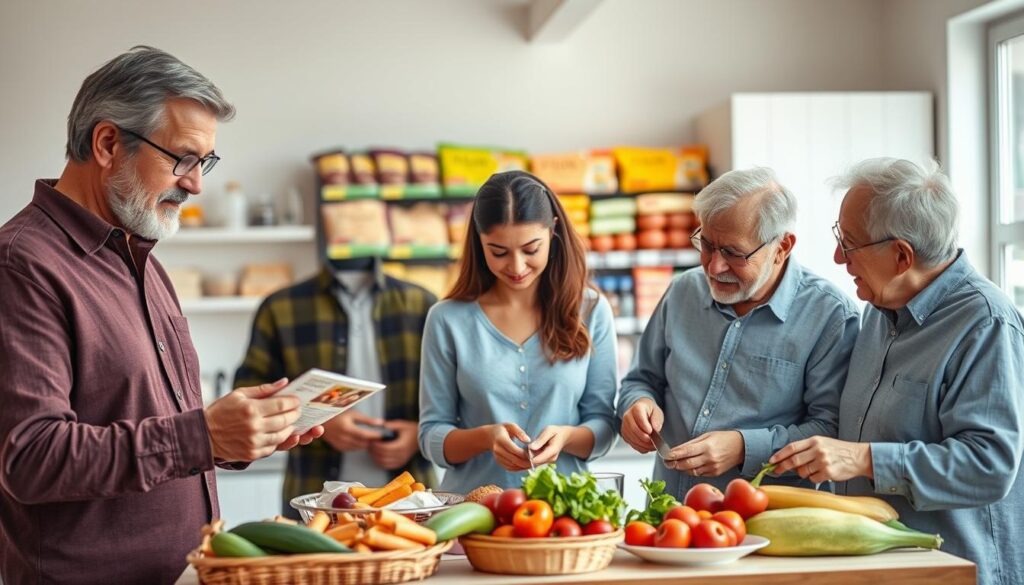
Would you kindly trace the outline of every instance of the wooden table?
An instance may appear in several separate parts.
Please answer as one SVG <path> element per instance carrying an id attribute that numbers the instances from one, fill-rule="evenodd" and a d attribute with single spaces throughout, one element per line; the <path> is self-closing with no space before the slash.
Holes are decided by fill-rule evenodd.
<path id="1" fill-rule="evenodd" d="M 944 585 L 975 585 L 976 569 L 973 563 L 940 551 L 921 551 L 891 552 L 861 557 L 827 557 L 787 558 L 752 555 L 730 564 L 711 567 L 691 567 L 660 565 L 645 562 L 620 549 L 608 569 L 596 573 L 539 577 L 492 575 L 474 571 L 464 557 L 446 555 L 437 573 L 426 581 L 432 585 L 554 585 L 581 583 L 640 585 L 678 583 L 706 583 L 716 585 L 794 585 L 803 583 L 837 585 L 931 585 L 938 582 Z M 198 583 L 195 572 L 190 566 L 178 581 L 178 585 L 194 585 Z"/>

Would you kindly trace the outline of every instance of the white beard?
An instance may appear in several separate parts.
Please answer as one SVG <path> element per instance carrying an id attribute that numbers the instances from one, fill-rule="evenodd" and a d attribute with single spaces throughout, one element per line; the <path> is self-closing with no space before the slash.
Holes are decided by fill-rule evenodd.
<path id="1" fill-rule="evenodd" d="M 712 296 L 715 301 L 721 304 L 728 305 L 732 305 L 750 300 L 757 292 L 761 290 L 771 277 L 772 274 L 773 262 L 765 262 L 761 272 L 751 285 L 747 286 L 740 285 L 739 290 L 732 293 L 723 293 L 716 290 L 710 281 L 715 280 L 722 282 L 739 282 L 736 276 L 730 273 L 724 274 L 717 278 L 711 276 L 705 271 L 705 275 L 708 280 L 709 288 Z"/>
<path id="2" fill-rule="evenodd" d="M 156 206 L 150 207 L 148 203 L 149 196 L 135 171 L 134 164 L 130 163 L 121 167 L 112 177 L 107 189 L 107 198 L 112 212 L 126 230 L 143 238 L 153 240 L 165 239 L 175 234 L 179 228 L 179 218 L 180 208 L 175 207 L 162 210 L 158 207 L 161 202 L 169 200 L 184 203 L 190 194 L 179 188 L 173 188 L 157 196 Z"/>

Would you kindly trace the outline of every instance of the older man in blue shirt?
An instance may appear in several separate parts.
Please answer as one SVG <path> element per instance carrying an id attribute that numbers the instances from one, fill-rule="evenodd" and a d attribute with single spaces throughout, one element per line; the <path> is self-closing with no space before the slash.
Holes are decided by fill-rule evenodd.
<path id="1" fill-rule="evenodd" d="M 819 434 L 836 434 L 839 398 L 857 331 L 859 315 L 852 301 L 834 286 L 800 266 L 792 256 L 797 201 L 768 168 L 728 172 L 699 192 L 694 207 L 702 226 L 691 238 L 701 253 L 701 268 L 685 272 L 669 287 L 641 337 L 633 364 L 622 385 L 618 407 L 624 440 L 641 453 L 653 450 L 652 431 L 657 429 L 672 449 L 664 463 L 655 464 L 654 478 L 666 480 L 667 492 L 681 498 L 696 482 L 707 481 L 723 488 L 732 478 L 755 475 L 771 454 L 791 441 Z"/>
<path id="2" fill-rule="evenodd" d="M 1024 322 L 1008 298 L 971 266 L 962 250 L 956 248 L 958 204 L 947 179 L 936 167 L 925 170 L 903 159 L 870 159 L 853 168 L 840 184 L 848 188 L 834 232 L 838 241 L 834 259 L 854 277 L 859 297 L 868 302 L 840 406 L 839 439 L 816 437 L 790 444 L 772 457 L 780 472 L 794 470 L 815 482 L 835 479 L 840 494 L 882 496 L 899 512 L 901 521 L 916 529 L 942 535 L 945 550 L 978 564 L 978 582 L 987 585 L 1024 584 L 1024 548 L 1017 542 L 1024 513 L 1024 485 L 1021 462 L 1024 447 Z"/>

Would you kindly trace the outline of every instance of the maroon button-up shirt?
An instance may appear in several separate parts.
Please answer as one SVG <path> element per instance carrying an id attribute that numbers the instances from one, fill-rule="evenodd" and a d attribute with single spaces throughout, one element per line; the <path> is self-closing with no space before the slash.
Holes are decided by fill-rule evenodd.
<path id="1" fill-rule="evenodd" d="M 201 526 L 218 513 L 211 447 L 202 409 L 197 356 L 171 284 L 163 268 L 151 254 L 154 242 L 126 235 L 54 189 L 54 182 L 39 180 L 31 203 L 0 229 L 0 567 L 5 585 L 28 583 L 171 583 L 184 571 L 186 554 L 199 543 Z"/>

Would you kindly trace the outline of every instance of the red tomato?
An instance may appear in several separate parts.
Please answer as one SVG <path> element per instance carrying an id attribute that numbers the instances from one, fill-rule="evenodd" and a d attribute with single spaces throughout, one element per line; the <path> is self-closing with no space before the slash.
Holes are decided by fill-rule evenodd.
<path id="1" fill-rule="evenodd" d="M 556 537 L 573 537 L 582 535 L 582 530 L 579 524 L 573 518 L 566 516 L 556 518 L 552 526 L 549 536 Z"/>
<path id="2" fill-rule="evenodd" d="M 723 509 L 724 494 L 716 487 L 707 483 L 702 483 L 694 486 L 688 491 L 685 497 L 684 504 L 698 510 L 706 510 L 713 513 Z"/>
<path id="3" fill-rule="evenodd" d="M 544 537 L 550 532 L 554 519 L 552 508 L 548 503 L 542 500 L 529 500 L 517 508 L 513 517 L 513 524 L 516 536 L 529 538 Z"/>
<path id="4" fill-rule="evenodd" d="M 689 526 L 681 520 L 674 519 L 670 519 L 662 522 L 658 529 L 654 539 L 654 546 L 659 547 L 686 548 L 690 546 L 691 538 L 691 530 Z"/>
<path id="5" fill-rule="evenodd" d="M 654 546 L 655 535 L 657 534 L 658 530 L 648 523 L 640 521 L 634 521 L 627 524 L 625 531 L 625 540 L 626 544 L 636 546 Z"/>
<path id="6" fill-rule="evenodd" d="M 663 520 L 672 519 L 676 519 L 681 520 L 685 523 L 692 529 L 698 525 L 702 519 L 698 512 L 692 508 L 684 505 L 685 506 L 676 506 L 670 509 L 664 516 Z"/>
<path id="7" fill-rule="evenodd" d="M 768 495 L 763 491 L 755 487 L 744 479 L 738 478 L 731 481 L 727 486 L 724 496 L 724 508 L 738 513 L 742 518 L 746 519 L 766 510 L 768 506 Z"/>
<path id="8" fill-rule="evenodd" d="M 734 533 L 738 544 L 742 542 L 746 535 L 746 528 L 744 520 L 737 512 L 730 510 L 723 510 L 713 515 L 712 519 L 722 524 Z"/>
<path id="9" fill-rule="evenodd" d="M 498 499 L 502 492 L 496 492 L 490 494 L 486 496 L 482 503 L 490 510 L 497 521 L 499 517 L 498 509 L 497 502 L 498 504 Z"/>
<path id="10" fill-rule="evenodd" d="M 600 519 L 598 520 L 594 520 L 582 527 L 583 535 L 590 535 L 610 533 L 615 531 L 614 526 L 607 520 Z"/>
<path id="11" fill-rule="evenodd" d="M 514 526 L 510 524 L 504 525 L 498 527 L 492 531 L 491 536 L 500 537 L 514 537 Z"/>
<path id="12" fill-rule="evenodd" d="M 496 504 L 496 519 L 501 524 L 511 524 L 516 511 L 522 504 L 526 502 L 526 496 L 524 491 L 520 489 L 506 489 L 498 496 Z"/>
<path id="13" fill-rule="evenodd" d="M 711 519 L 713 516 L 712 512 L 705 510 L 699 510 L 697 513 L 699 518 L 701 521 Z"/>
<path id="14" fill-rule="evenodd" d="M 705 520 L 694 529 L 692 539 L 694 547 L 701 548 L 717 548 L 730 546 L 730 536 L 736 537 L 724 525 L 714 520 Z"/>

